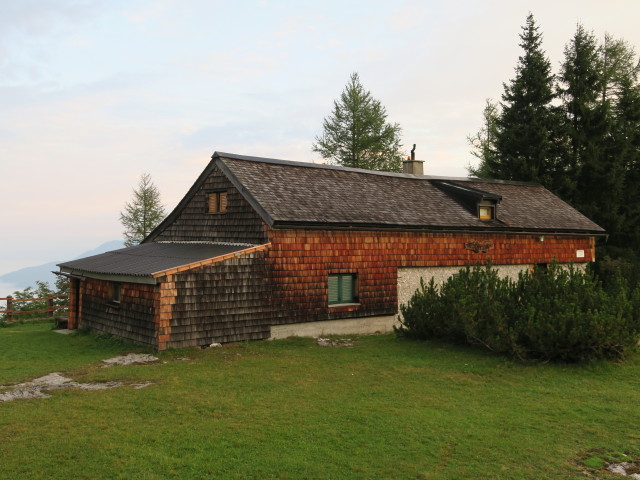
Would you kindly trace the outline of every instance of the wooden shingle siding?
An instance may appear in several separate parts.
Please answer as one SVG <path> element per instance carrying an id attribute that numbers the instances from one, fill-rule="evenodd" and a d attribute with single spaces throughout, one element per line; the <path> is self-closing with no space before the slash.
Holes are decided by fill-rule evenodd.
<path id="1" fill-rule="evenodd" d="M 269 327 L 272 322 L 272 314 L 268 300 L 270 293 L 268 285 L 265 281 L 265 251 L 259 251 L 250 254 L 229 259 L 213 265 L 194 269 L 173 275 L 172 282 L 175 286 L 176 294 L 172 309 L 170 325 L 170 338 L 166 346 L 170 348 L 176 348 L 246 340 L 264 339 L 269 337 Z"/>
<path id="2" fill-rule="evenodd" d="M 80 327 L 87 327 L 94 331 L 114 335 L 129 341 L 154 347 L 156 346 L 156 327 L 155 312 L 159 304 L 158 287 L 153 285 L 121 283 L 121 299 L 118 304 L 114 303 L 111 296 L 111 282 L 87 278 L 84 282 L 81 299 L 82 317 Z"/>
<path id="3" fill-rule="evenodd" d="M 242 196 L 222 174 L 218 168 L 214 168 L 210 175 L 200 188 L 177 216 L 174 222 L 154 238 L 154 242 L 172 241 L 238 242 L 256 244 L 264 244 L 266 237 L 264 223 L 259 216 Z M 209 191 L 226 191 L 225 214 L 208 214 Z"/>
<path id="4" fill-rule="evenodd" d="M 544 236 L 543 242 L 538 235 L 468 234 L 301 230 L 272 230 L 268 232 L 272 245 L 267 265 L 273 289 L 273 308 L 278 314 L 273 323 L 281 324 L 355 317 L 393 315 L 397 313 L 397 269 L 401 267 L 464 266 L 468 263 L 483 262 L 489 258 L 497 265 L 551 263 L 554 259 L 561 263 L 592 261 L 595 257 L 595 242 L 593 237 L 577 236 Z M 327 294 L 328 275 L 334 273 L 357 274 L 359 290 L 357 307 L 329 307 Z M 478 244 L 491 246 L 486 253 L 476 252 L 469 249 Z M 584 258 L 576 258 L 576 250 L 584 250 Z"/>

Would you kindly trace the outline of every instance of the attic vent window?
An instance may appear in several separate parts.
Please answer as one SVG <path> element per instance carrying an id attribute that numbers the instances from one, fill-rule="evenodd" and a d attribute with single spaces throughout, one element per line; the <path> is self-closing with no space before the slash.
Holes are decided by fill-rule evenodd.
<path id="1" fill-rule="evenodd" d="M 207 213 L 226 213 L 228 204 L 227 197 L 227 191 L 222 191 L 220 192 L 212 192 L 207 194 Z"/>

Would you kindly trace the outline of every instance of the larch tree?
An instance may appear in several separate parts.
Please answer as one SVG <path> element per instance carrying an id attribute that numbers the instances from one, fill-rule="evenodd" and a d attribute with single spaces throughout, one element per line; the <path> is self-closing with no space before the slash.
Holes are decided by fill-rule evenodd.
<path id="1" fill-rule="evenodd" d="M 496 148 L 497 120 L 499 113 L 499 106 L 490 99 L 487 98 L 483 112 L 483 124 L 480 130 L 475 134 L 467 137 L 467 140 L 472 149 L 470 153 L 480 161 L 478 168 L 468 164 L 467 169 L 471 176 L 482 178 L 492 178 L 493 173 L 490 168 L 497 163 L 496 157 L 497 153 Z"/>
<path id="2" fill-rule="evenodd" d="M 399 125 L 387 123 L 386 108 L 367 91 L 363 87 L 357 73 L 353 73 L 339 100 L 334 101 L 333 113 L 323 120 L 323 134 L 316 137 L 311 149 L 330 162 L 341 166 L 374 170 L 398 172 L 402 169 L 403 154 L 400 138 L 401 129 Z"/>
<path id="3" fill-rule="evenodd" d="M 164 208 L 161 202 L 159 190 L 153 183 L 151 179 L 151 175 L 147 173 L 143 173 L 140 177 L 137 189 L 134 189 L 131 201 L 125 203 L 124 210 L 120 212 L 120 220 L 124 228 L 124 246 L 130 247 L 138 244 L 159 225 L 166 215 Z"/>

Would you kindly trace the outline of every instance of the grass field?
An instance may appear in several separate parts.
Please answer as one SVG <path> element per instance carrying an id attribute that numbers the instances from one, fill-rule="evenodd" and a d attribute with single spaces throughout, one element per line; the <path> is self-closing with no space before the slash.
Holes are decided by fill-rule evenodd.
<path id="1" fill-rule="evenodd" d="M 126 383 L 155 382 L 142 390 L 126 386 L 102 391 L 54 390 L 51 398 L 0 403 L 0 479 L 342 479 L 554 479 L 623 478 L 603 474 L 593 469 L 609 456 L 640 455 L 640 362 L 637 357 L 622 363 L 601 363 L 586 365 L 524 365 L 481 351 L 438 343 L 409 341 L 389 335 L 357 337 L 352 347 L 329 348 L 316 345 L 312 339 L 244 343 L 203 350 L 166 351 L 155 364 L 101 368 L 100 360 L 140 348 L 92 335 L 59 335 L 47 323 L 0 328 L 0 385 L 25 381 L 56 371 L 81 382 L 121 381 Z"/>

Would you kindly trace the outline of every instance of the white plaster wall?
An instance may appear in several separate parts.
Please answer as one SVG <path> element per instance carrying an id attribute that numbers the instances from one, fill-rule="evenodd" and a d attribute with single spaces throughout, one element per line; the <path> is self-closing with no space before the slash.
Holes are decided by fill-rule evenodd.
<path id="1" fill-rule="evenodd" d="M 295 324 L 275 325 L 270 327 L 271 331 L 270 336 L 271 339 L 281 339 L 294 336 L 301 337 L 319 337 L 329 335 L 359 335 L 389 332 L 393 330 L 393 326 L 398 325 L 396 316 L 379 316 L 377 317 L 362 317 L 327 321 L 299 323 Z"/>
<path id="2" fill-rule="evenodd" d="M 433 276 L 437 285 L 441 285 L 451 276 L 461 270 L 462 267 L 457 266 L 455 267 L 407 267 L 398 269 L 398 305 L 407 304 L 415 292 L 420 286 L 420 278 L 424 279 L 427 284 Z M 517 280 L 519 272 L 530 269 L 530 265 L 495 265 L 501 278 L 509 277 Z"/>

